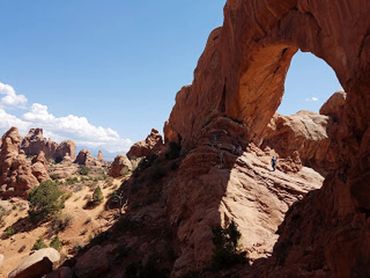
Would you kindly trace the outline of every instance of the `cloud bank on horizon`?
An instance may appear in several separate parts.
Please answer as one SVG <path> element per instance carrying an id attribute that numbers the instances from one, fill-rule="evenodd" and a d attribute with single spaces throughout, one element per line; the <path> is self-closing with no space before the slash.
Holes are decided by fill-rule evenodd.
<path id="1" fill-rule="evenodd" d="M 17 127 L 22 134 L 26 134 L 30 128 L 38 127 L 44 129 L 45 136 L 59 142 L 69 139 L 75 141 L 77 145 L 90 148 L 100 148 L 108 152 L 113 153 L 126 152 L 132 144 L 131 140 L 127 138 L 122 138 L 114 129 L 94 125 L 88 121 L 86 117 L 71 115 L 57 117 L 48 111 L 48 107 L 42 104 L 36 103 L 29 105 L 26 96 L 17 93 L 11 85 L 0 82 L 0 131 L 4 133 L 8 129 L 13 126 Z M 9 109 L 16 111 L 21 111 L 25 112 L 21 116 L 17 116 L 9 112 Z"/>

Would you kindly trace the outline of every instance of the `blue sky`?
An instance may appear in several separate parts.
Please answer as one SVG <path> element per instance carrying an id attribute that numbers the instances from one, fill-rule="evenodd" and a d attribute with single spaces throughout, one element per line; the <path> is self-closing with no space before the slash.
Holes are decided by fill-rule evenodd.
<path id="1" fill-rule="evenodd" d="M 46 129 L 48 135 L 60 140 L 69 137 L 89 146 L 106 147 L 111 151 L 126 148 L 133 142 L 144 138 L 153 126 L 161 130 L 174 103 L 175 94 L 183 85 L 191 83 L 195 66 L 211 30 L 222 24 L 224 0 L 165 0 L 159 1 L 145 0 L 139 1 L 117 0 L 36 0 L 32 1 L 0 0 L 2 15 L 0 30 L 2 37 L 1 44 L 0 83 L 9 85 L 2 94 L 7 95 L 12 90 L 16 96 L 25 95 L 26 103 L 18 100 L 10 105 L 0 104 L 0 113 L 5 119 L 0 126 L 2 132 L 12 121 L 26 128 L 39 123 Z M 323 101 L 340 87 L 332 70 L 322 61 L 307 54 L 296 54 L 287 79 L 287 91 L 279 112 L 292 113 L 302 109 L 318 110 Z M 87 135 L 78 130 L 86 126 Z"/>

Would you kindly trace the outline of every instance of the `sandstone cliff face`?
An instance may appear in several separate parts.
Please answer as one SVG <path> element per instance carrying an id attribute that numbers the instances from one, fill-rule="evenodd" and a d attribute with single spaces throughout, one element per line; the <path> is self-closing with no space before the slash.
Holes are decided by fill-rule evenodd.
<path id="1" fill-rule="evenodd" d="M 368 222 L 370 198 L 369 182 L 370 164 L 370 129 L 369 125 L 370 107 L 370 84 L 368 76 L 370 60 L 370 38 L 369 34 L 370 22 L 368 15 L 370 11 L 370 2 L 345 0 L 333 1 L 239 1 L 229 0 L 226 5 L 224 25 L 212 33 L 196 68 L 193 85 L 181 89 L 176 98 L 176 104 L 165 127 L 165 140 L 180 142 L 184 150 L 191 150 L 197 147 L 204 133 L 205 126 L 215 118 L 224 115 L 240 122 L 245 128 L 246 139 L 260 145 L 263 138 L 263 132 L 274 114 L 281 100 L 286 73 L 291 59 L 298 48 L 308 51 L 325 60 L 334 70 L 347 94 L 347 98 L 342 108 L 337 110 L 340 114 L 340 121 L 335 128 L 327 130 L 336 158 L 334 168 L 328 174 L 323 188 L 301 201 L 288 215 L 298 215 L 306 220 L 299 223 L 287 219 L 280 231 L 281 237 L 280 248 L 275 249 L 276 256 L 283 252 L 287 261 L 272 262 L 268 273 L 275 276 L 291 269 L 296 269 L 315 258 L 320 261 L 319 265 L 314 264 L 298 275 L 315 275 L 321 272 L 333 277 L 348 277 L 370 272 L 370 259 L 369 249 L 370 241 Z M 283 238 L 298 239 L 293 242 L 286 242 Z M 310 244 L 317 247 L 312 250 Z"/>
<path id="2" fill-rule="evenodd" d="M 265 131 L 263 138 L 262 148 L 267 147 L 273 148 L 278 153 L 280 157 L 289 157 L 295 152 L 297 152 L 300 159 L 304 165 L 315 169 L 324 174 L 335 167 L 335 153 L 329 147 L 331 143 L 326 131 L 329 121 L 329 117 L 315 113 L 306 111 L 301 111 L 293 115 L 287 116 L 276 114 L 272 119 Z"/>
<path id="3" fill-rule="evenodd" d="M 132 160 L 145 157 L 151 153 L 158 153 L 162 150 L 163 146 L 163 141 L 162 137 L 158 131 L 154 129 L 152 129 L 150 134 L 149 134 L 145 140 L 137 142 L 132 146 L 127 154 L 127 157 L 131 160 Z"/>
<path id="4" fill-rule="evenodd" d="M 38 184 L 38 180 L 32 173 L 32 169 L 30 163 L 26 158 L 25 154 L 20 152 L 20 148 L 21 138 L 17 129 L 12 127 L 9 131 L 4 134 L 2 138 L 2 142 L 3 142 L 0 154 L 0 163 L 1 175 L 0 179 L 1 189 L 2 190 L 1 195 L 5 197 L 12 196 L 25 196 L 27 191 L 34 186 Z"/>

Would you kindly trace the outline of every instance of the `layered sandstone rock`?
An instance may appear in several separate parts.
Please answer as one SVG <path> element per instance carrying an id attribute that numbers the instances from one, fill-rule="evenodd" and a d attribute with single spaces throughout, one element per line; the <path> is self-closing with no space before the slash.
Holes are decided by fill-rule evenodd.
<path id="1" fill-rule="evenodd" d="M 132 165 L 130 160 L 125 156 L 121 155 L 116 157 L 115 158 L 110 167 L 109 171 L 109 175 L 112 177 L 116 178 L 124 176 L 129 174 L 132 170 Z"/>
<path id="2" fill-rule="evenodd" d="M 12 127 L 9 131 L 4 134 L 2 138 L 2 142 L 3 142 L 0 154 L 0 165 L 1 173 L 0 182 L 2 191 L 1 195 L 6 196 L 25 196 L 27 191 L 33 187 L 38 184 L 38 180 L 32 173 L 30 162 L 26 158 L 24 154 L 20 153 L 20 148 L 21 138 L 17 129 Z"/>
<path id="3" fill-rule="evenodd" d="M 149 134 L 145 140 L 137 142 L 132 146 L 127 154 L 127 157 L 131 160 L 144 157 L 150 154 L 150 153 L 157 154 L 163 149 L 163 141 L 162 137 L 159 132 L 155 129 L 152 129 L 150 134 Z"/>
<path id="4" fill-rule="evenodd" d="M 76 147 L 74 142 L 69 140 L 63 142 L 59 144 L 49 139 L 44 138 L 43 129 L 39 128 L 32 128 L 27 135 L 22 141 L 21 148 L 27 156 L 32 156 L 37 155 L 41 152 L 44 152 L 46 159 L 52 159 L 58 162 L 62 161 L 65 156 L 69 156 L 73 159 L 75 159 L 76 153 Z"/>

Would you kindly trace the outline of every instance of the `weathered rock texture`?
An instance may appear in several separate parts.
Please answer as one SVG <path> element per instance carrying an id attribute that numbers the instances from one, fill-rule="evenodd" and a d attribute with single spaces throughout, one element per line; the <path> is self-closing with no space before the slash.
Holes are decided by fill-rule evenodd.
<path id="1" fill-rule="evenodd" d="M 37 178 L 33 175 L 31 165 L 29 161 L 27 160 L 25 155 L 20 152 L 20 148 L 21 138 L 17 129 L 16 128 L 12 128 L 2 136 L 2 147 L 0 153 L 0 165 L 1 175 L 0 179 L 1 189 L 2 192 L 0 193 L 3 197 L 16 196 L 25 196 L 28 190 L 34 186 L 38 184 Z"/>
<path id="2" fill-rule="evenodd" d="M 124 176 L 129 174 L 132 170 L 132 165 L 130 160 L 125 156 L 117 156 L 112 163 L 109 170 L 109 175 L 112 177 L 116 178 Z"/>
<path id="3" fill-rule="evenodd" d="M 22 141 L 21 148 L 27 156 L 32 156 L 37 155 L 41 152 L 44 152 L 46 158 L 55 160 L 59 162 L 62 161 L 65 156 L 69 156 L 74 160 L 76 153 L 76 147 L 74 141 L 65 141 L 59 144 L 49 139 L 44 138 L 43 129 L 39 128 L 32 128 L 27 135 Z"/>
<path id="4" fill-rule="evenodd" d="M 272 148 L 278 153 L 280 157 L 290 157 L 295 151 L 304 165 L 315 169 L 324 174 L 335 167 L 335 153 L 330 147 L 330 140 L 327 134 L 326 130 L 328 126 L 329 117 L 316 113 L 305 111 L 301 111 L 291 116 L 285 116 L 276 114 L 268 125 L 264 133 L 262 147 L 268 147 Z"/>
<path id="5" fill-rule="evenodd" d="M 243 235 L 242 242 L 247 254 L 255 263 L 252 267 L 240 267 L 233 272 L 216 274 L 225 277 L 363 277 L 370 276 L 370 191 L 369 187 L 370 171 L 370 75 L 370 2 L 363 0 L 285 0 L 253 1 L 230 0 L 226 3 L 224 26 L 212 32 L 196 70 L 193 85 L 181 89 L 176 98 L 176 104 L 165 127 L 165 141 L 181 144 L 181 158 L 166 162 L 161 156 L 148 164 L 121 188 L 127 197 L 126 214 L 112 231 L 113 237 L 108 236 L 101 249 L 107 256 L 112 253 L 104 250 L 111 244 L 121 244 L 130 250 L 129 257 L 118 265 L 101 263 L 105 277 L 114 277 L 132 262 L 143 262 L 155 257 L 159 267 L 169 270 L 173 277 L 181 277 L 192 270 L 201 271 L 209 267 L 213 252 L 212 227 L 225 224 L 232 220 L 236 221 Z M 334 168 L 327 174 L 323 187 L 306 194 L 310 190 L 320 187 L 321 177 L 311 169 L 305 168 L 294 153 L 288 154 L 291 158 L 284 158 L 283 167 L 274 172 L 270 171 L 270 160 L 273 150 L 259 150 L 265 130 L 281 101 L 286 74 L 292 57 L 298 48 L 308 51 L 325 60 L 335 71 L 348 96 L 341 110 L 327 109 L 340 114 L 337 128 L 328 128 L 327 133 L 336 156 Z M 84 275 L 88 275 L 88 264 L 81 253 L 73 265 L 75 273 L 83 263 Z M 91 270 L 100 269 L 96 260 L 91 260 Z M 278 242 L 274 245 L 276 229 L 280 235 Z M 262 259 L 271 252 L 271 258 Z M 216 277 L 212 272 L 208 277 Z"/>
<path id="6" fill-rule="evenodd" d="M 149 134 L 145 140 L 137 142 L 132 146 L 127 154 L 127 157 L 131 160 L 133 160 L 139 158 L 145 157 L 151 153 L 154 154 L 158 154 L 163 148 L 163 141 L 162 137 L 159 132 L 155 129 L 152 129 L 150 134 Z"/>
<path id="7" fill-rule="evenodd" d="M 100 162 L 94 158 L 89 150 L 85 149 L 82 149 L 78 154 L 74 162 L 74 163 L 85 166 L 90 167 L 96 166 L 100 165 Z"/>
<path id="8" fill-rule="evenodd" d="M 263 138 L 263 133 L 281 101 L 286 73 L 292 57 L 298 49 L 311 52 L 326 61 L 334 70 L 348 96 L 341 110 L 340 128 L 327 131 L 337 154 L 335 169 L 328 174 L 323 188 L 303 200 L 292 209 L 286 221 L 280 230 L 281 238 L 278 244 L 268 273 L 275 277 L 287 277 L 288 273 L 300 276 L 322 273 L 332 277 L 348 277 L 370 272 L 370 238 L 369 234 L 370 196 L 369 182 L 370 176 L 370 81 L 369 77 L 370 61 L 370 2 L 362 0 L 314 1 L 301 0 L 271 1 L 242 1 L 230 0 L 226 3 L 224 26 L 212 32 L 196 70 L 193 85 L 181 89 L 176 98 L 176 103 L 165 129 L 166 140 L 180 142 L 185 151 L 196 147 L 208 124 L 221 115 L 237 120 L 244 125 L 247 139 L 259 145 Z M 297 215 L 305 221 L 292 221 L 293 215 Z"/>

